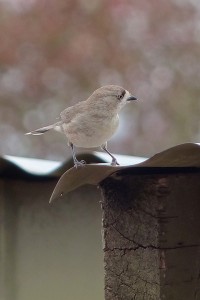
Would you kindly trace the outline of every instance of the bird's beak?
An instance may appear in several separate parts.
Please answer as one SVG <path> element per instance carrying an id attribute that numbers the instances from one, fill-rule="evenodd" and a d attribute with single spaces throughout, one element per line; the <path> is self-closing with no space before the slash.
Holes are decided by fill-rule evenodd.
<path id="1" fill-rule="evenodd" d="M 127 99 L 127 101 L 135 100 L 139 100 L 137 98 L 132 95 L 130 95 Z"/>

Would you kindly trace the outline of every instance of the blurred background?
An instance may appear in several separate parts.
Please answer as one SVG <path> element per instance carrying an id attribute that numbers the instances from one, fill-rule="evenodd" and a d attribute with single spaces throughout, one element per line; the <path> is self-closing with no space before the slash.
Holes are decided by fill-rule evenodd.
<path id="1" fill-rule="evenodd" d="M 200 83 L 200 2 L 196 0 L 180 0 L 158 1 L 137 0 L 133 1 L 123 0 L 55 0 L 0 0 L 0 140 L 0 154 L 42 158 L 56 160 L 64 160 L 72 154 L 67 149 L 65 137 L 58 133 L 51 132 L 39 137 L 31 136 L 24 136 L 24 133 L 55 121 L 63 109 L 85 99 L 97 88 L 106 84 L 118 84 L 131 91 L 140 100 L 126 106 L 121 114 L 121 122 L 119 130 L 109 143 L 109 149 L 114 153 L 144 156 L 150 156 L 157 152 L 183 142 L 198 142 L 200 138 Z"/>

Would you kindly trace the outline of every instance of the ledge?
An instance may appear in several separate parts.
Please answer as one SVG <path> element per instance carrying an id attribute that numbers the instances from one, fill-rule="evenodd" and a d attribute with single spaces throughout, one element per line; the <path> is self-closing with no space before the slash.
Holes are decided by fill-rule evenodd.
<path id="1" fill-rule="evenodd" d="M 142 173 L 165 172 L 178 172 L 177 167 L 183 171 L 191 171 L 191 169 L 196 171 L 200 171 L 200 145 L 191 143 L 186 143 L 171 148 L 159 153 L 148 159 L 138 164 L 126 166 L 113 166 L 105 164 L 89 164 L 81 168 L 76 169 L 74 167 L 68 170 L 62 175 L 57 184 L 55 188 L 51 197 L 50 202 L 57 199 L 61 198 L 67 194 L 68 192 L 72 191 L 81 186 L 87 184 L 97 185 L 108 176 L 113 176 L 117 175 L 119 176 L 126 172 Z"/>
<path id="2" fill-rule="evenodd" d="M 199 171 L 200 165 L 200 144 L 190 143 L 186 143 L 171 148 L 154 155 L 151 158 L 147 159 L 140 157 L 125 156 L 121 155 L 116 155 L 117 159 L 124 165 L 116 166 L 111 166 L 108 162 L 109 157 L 100 152 L 95 152 L 92 154 L 82 154 L 77 156 L 79 160 L 85 160 L 89 163 L 82 168 L 74 169 L 72 158 L 63 163 L 62 162 L 48 161 L 37 159 L 22 158 L 7 156 L 0 157 L 0 177 L 32 179 L 37 180 L 44 180 L 60 178 L 55 188 L 51 197 L 50 202 L 60 198 L 69 192 L 74 190 L 79 187 L 86 184 L 98 185 L 104 179 L 109 176 L 121 175 L 127 173 L 140 173 L 171 172 L 177 172 L 177 168 L 182 168 L 182 171 L 189 171 L 194 170 Z"/>

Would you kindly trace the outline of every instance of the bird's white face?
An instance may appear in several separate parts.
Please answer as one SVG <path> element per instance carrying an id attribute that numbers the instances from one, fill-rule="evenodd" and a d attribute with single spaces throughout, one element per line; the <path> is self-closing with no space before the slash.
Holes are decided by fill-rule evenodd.
<path id="1" fill-rule="evenodd" d="M 116 93 L 116 95 L 114 95 L 114 99 L 113 99 L 118 111 L 122 109 L 126 104 L 132 100 L 137 100 L 137 98 L 133 96 L 132 96 L 130 92 L 122 88 L 117 91 L 115 91 Z"/>
<path id="2" fill-rule="evenodd" d="M 130 97 L 132 97 L 131 93 L 129 91 L 125 90 L 125 92 L 123 98 L 121 94 L 121 97 L 118 98 L 119 102 L 118 105 L 120 108 L 120 109 L 124 107 L 128 102 L 129 104 L 130 99 L 129 101 Z"/>

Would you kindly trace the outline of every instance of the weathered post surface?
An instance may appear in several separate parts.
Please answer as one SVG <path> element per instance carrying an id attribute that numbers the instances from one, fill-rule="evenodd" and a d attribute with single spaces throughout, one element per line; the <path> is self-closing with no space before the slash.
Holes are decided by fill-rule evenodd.
<path id="1" fill-rule="evenodd" d="M 162 299 L 169 300 L 200 300 L 200 168 L 129 168 L 125 170 L 121 170 L 105 179 L 101 184 L 103 196 L 102 200 L 105 276 L 105 300 L 158 300 Z"/>

